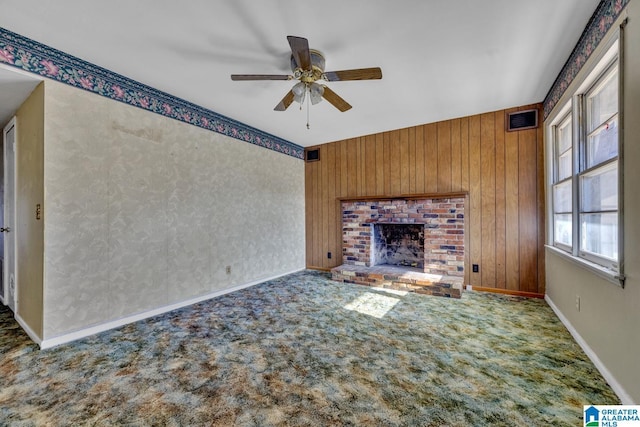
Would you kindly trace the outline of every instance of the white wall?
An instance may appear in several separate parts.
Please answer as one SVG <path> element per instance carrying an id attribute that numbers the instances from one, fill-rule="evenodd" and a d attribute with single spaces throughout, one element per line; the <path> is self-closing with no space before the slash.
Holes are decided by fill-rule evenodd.
<path id="1" fill-rule="evenodd" d="M 632 0 L 627 7 L 628 21 L 625 32 L 624 97 L 624 198 L 625 262 L 626 285 L 623 289 L 564 259 L 547 249 L 546 262 L 547 296 L 593 352 L 609 375 L 614 388 L 625 403 L 640 403 L 640 370 L 638 366 L 640 359 L 640 219 L 640 192 L 637 187 L 640 182 L 640 114 L 640 38 L 640 1 Z M 576 310 L 575 299 L 578 294 L 581 304 L 580 311 Z M 588 404 L 597 402 L 583 402 Z"/>
<path id="2" fill-rule="evenodd" d="M 45 89 L 45 219 L 44 338 L 47 339 L 254 281 L 283 274 L 304 268 L 304 161 L 176 121 L 52 81 L 47 81 Z M 229 264 L 231 275 L 224 271 Z"/>

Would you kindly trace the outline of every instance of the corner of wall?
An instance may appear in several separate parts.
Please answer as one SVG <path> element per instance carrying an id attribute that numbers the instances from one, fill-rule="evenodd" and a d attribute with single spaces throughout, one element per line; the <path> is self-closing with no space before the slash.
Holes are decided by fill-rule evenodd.
<path id="1" fill-rule="evenodd" d="M 35 212 L 38 204 L 44 212 L 44 82 L 41 82 L 17 111 L 16 116 L 16 222 L 17 295 L 18 299 L 16 316 L 20 319 L 23 327 L 36 337 L 42 337 L 43 329 L 43 262 L 44 230 L 43 221 L 37 218 Z"/>

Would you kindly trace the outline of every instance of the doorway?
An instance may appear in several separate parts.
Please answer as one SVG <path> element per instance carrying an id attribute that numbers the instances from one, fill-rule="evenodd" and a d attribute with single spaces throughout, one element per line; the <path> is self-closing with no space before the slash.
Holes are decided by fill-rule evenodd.
<path id="1" fill-rule="evenodd" d="M 16 120 L 15 117 L 4 127 L 3 134 L 3 152 L 4 156 L 3 167 L 3 220 L 0 229 L 0 233 L 3 238 L 2 283 L 0 286 L 0 294 L 4 303 L 15 313 L 17 312 L 17 299 L 16 268 L 15 255 L 16 251 L 15 226 L 15 198 L 16 194 L 15 187 Z"/>

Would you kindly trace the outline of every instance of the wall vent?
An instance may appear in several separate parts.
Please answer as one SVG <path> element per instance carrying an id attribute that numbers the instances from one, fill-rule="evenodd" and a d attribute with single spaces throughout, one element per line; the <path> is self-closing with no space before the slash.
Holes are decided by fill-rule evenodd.
<path id="1" fill-rule="evenodd" d="M 521 111 L 511 113 L 507 113 L 507 131 L 517 131 L 521 130 L 537 128 L 538 126 L 538 109 L 532 109 L 531 110 Z"/>
<path id="2" fill-rule="evenodd" d="M 308 162 L 317 161 L 319 160 L 319 149 L 313 149 L 311 150 L 306 150 L 305 154 L 307 163 Z"/>

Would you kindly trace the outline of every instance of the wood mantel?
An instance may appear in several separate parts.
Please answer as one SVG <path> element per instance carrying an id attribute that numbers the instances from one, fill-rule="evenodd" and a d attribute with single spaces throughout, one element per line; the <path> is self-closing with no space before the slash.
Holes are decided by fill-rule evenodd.
<path id="1" fill-rule="evenodd" d="M 411 194 L 389 195 L 361 196 L 342 197 L 338 197 L 337 200 L 342 201 L 365 201 L 388 200 L 407 200 L 430 199 L 450 198 L 465 197 L 469 196 L 467 191 L 462 192 L 430 193 Z"/>

